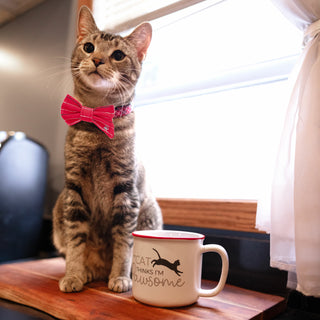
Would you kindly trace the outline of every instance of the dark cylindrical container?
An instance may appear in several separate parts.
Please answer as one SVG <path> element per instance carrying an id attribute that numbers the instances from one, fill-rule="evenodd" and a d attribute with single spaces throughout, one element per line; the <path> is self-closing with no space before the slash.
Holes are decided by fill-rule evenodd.
<path id="1" fill-rule="evenodd" d="M 25 258 L 37 255 L 39 249 L 43 218 L 44 202 L 47 180 L 48 153 L 42 145 L 34 141 L 21 132 L 9 133 L 0 132 L 2 136 L 2 141 L 0 138 L 0 262 Z"/>

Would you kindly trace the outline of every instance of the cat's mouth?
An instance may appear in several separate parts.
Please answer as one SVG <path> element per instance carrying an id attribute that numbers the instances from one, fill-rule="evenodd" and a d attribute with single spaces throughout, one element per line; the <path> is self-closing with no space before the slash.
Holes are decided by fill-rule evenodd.
<path id="1" fill-rule="evenodd" d="M 87 81 L 89 85 L 96 88 L 100 88 L 105 89 L 114 87 L 114 85 L 112 81 L 106 79 L 96 70 L 87 75 Z"/>
<path id="2" fill-rule="evenodd" d="M 103 79 L 102 75 L 97 71 L 99 70 L 96 70 L 88 74 L 88 76 L 94 75 L 93 76 L 98 78 Z"/>

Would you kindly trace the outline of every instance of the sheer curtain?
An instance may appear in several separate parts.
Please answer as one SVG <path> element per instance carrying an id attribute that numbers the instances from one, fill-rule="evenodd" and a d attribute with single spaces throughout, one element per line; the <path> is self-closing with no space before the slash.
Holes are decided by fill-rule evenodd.
<path id="1" fill-rule="evenodd" d="M 289 271 L 289 277 L 296 274 L 296 289 L 306 295 L 320 297 L 320 0 L 272 0 L 283 14 L 304 32 L 304 47 L 300 59 L 292 76 L 293 85 L 279 150 L 271 192 L 271 205 L 266 202 L 260 201 L 258 205 L 257 218 L 257 227 L 270 233 L 271 246 L 270 250 L 271 266 Z"/>

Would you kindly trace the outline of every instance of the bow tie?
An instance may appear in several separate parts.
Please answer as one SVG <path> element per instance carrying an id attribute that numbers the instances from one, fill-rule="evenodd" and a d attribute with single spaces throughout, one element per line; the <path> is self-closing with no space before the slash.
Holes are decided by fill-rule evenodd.
<path id="1" fill-rule="evenodd" d="M 115 108 L 113 105 L 108 106 L 104 106 L 93 108 L 86 107 L 81 105 L 81 103 L 74 98 L 69 95 L 67 95 L 62 104 L 61 109 L 61 116 L 69 126 L 71 126 L 82 121 L 94 123 L 97 127 L 107 134 L 108 137 L 112 139 L 114 136 L 114 131 L 113 118 L 118 118 L 128 114 L 132 111 L 131 105 L 123 106 Z"/>

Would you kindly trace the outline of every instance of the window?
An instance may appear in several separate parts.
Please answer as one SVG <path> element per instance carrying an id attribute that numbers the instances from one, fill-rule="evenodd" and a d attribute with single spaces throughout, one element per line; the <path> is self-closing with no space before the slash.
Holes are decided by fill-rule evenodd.
<path id="1" fill-rule="evenodd" d="M 275 157 L 288 97 L 288 77 L 299 54 L 301 35 L 299 31 L 284 18 L 269 0 L 227 0 L 218 2 L 204 1 L 197 5 L 153 21 L 154 35 L 143 69 L 143 73 L 138 86 L 135 100 L 137 120 L 137 145 L 140 156 L 144 162 L 153 191 L 157 197 L 174 198 L 239 199 L 256 199 L 266 180 L 272 176 L 272 163 Z"/>

